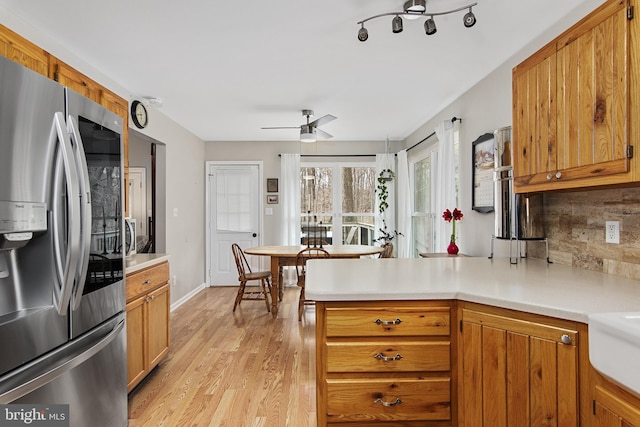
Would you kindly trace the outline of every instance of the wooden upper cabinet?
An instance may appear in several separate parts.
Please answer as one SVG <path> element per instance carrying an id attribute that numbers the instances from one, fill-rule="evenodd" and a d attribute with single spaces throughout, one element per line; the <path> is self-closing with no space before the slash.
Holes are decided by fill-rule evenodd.
<path id="1" fill-rule="evenodd" d="M 68 87 L 78 93 L 96 102 L 100 103 L 102 95 L 102 87 L 97 83 L 80 72 L 52 55 L 50 63 L 50 77 L 62 85 Z"/>
<path id="2" fill-rule="evenodd" d="M 20 64 L 45 76 L 48 76 L 49 62 L 49 54 L 45 51 L 4 26 L 0 25 L 0 55 Z"/>
<path id="3" fill-rule="evenodd" d="M 638 180 L 638 173 L 631 170 L 636 164 L 631 161 L 633 136 L 638 130 L 631 130 L 631 104 L 632 77 L 633 61 L 639 60 L 631 47 L 636 38 L 631 34 L 638 31 L 630 6 L 631 0 L 609 0 L 513 70 L 513 140 L 516 159 L 514 163 L 515 192 L 525 192 L 587 187 L 634 182 Z"/>

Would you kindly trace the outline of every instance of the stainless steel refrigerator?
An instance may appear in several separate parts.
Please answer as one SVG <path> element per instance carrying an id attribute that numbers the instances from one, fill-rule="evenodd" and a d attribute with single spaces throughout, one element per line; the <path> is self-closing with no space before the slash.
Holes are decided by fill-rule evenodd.
<path id="1" fill-rule="evenodd" d="M 122 248 L 123 222 L 123 201 L 122 119 L 96 103 L 20 65 L 0 56 L 0 242 L 0 404 L 69 405 L 69 425 L 74 426 L 127 426 L 127 410 L 124 257 Z"/>

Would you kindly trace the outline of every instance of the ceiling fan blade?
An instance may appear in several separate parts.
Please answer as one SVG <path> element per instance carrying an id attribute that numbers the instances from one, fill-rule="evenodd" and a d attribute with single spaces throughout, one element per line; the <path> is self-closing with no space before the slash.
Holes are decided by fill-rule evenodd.
<path id="1" fill-rule="evenodd" d="M 300 129 L 300 126 L 290 126 L 288 127 L 263 127 L 260 129 Z"/>
<path id="2" fill-rule="evenodd" d="M 316 127 L 320 126 L 336 119 L 338 118 L 334 116 L 329 114 L 328 114 L 313 121 L 308 124 L 312 126 Z"/>
<path id="3" fill-rule="evenodd" d="M 324 139 L 329 139 L 333 137 L 334 136 L 318 128 L 315 128 L 316 134 L 319 138 Z"/>

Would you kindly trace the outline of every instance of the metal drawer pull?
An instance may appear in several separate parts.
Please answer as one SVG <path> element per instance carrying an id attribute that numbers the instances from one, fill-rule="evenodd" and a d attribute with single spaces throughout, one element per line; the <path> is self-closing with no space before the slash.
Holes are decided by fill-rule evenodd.
<path id="1" fill-rule="evenodd" d="M 568 345 L 572 344 L 572 340 L 570 336 L 566 334 L 563 334 L 561 337 L 561 342 L 564 344 Z"/>
<path id="2" fill-rule="evenodd" d="M 379 318 L 373 322 L 379 325 L 389 326 L 390 325 L 396 325 L 401 323 L 402 321 L 401 319 L 397 318 L 395 320 L 391 321 L 383 321 Z"/>
<path id="3" fill-rule="evenodd" d="M 151 283 L 151 279 L 148 279 L 144 281 L 143 280 L 142 285 L 146 285 L 150 283 Z"/>
<path id="4" fill-rule="evenodd" d="M 384 401 L 380 398 L 379 398 L 374 401 L 375 404 L 379 404 L 386 407 L 390 407 L 398 405 L 402 403 L 404 402 L 399 398 L 396 398 L 396 400 L 392 402 L 388 402 Z"/>
<path id="5" fill-rule="evenodd" d="M 395 356 L 391 357 L 384 356 L 382 353 L 379 353 L 373 356 L 373 357 L 379 360 L 385 361 L 386 362 L 390 362 L 402 359 L 404 357 L 400 354 L 398 352 Z"/>

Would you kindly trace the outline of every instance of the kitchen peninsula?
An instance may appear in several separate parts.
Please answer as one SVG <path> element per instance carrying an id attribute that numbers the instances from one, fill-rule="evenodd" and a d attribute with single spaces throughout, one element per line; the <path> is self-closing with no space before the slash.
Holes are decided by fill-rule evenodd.
<path id="1" fill-rule="evenodd" d="M 607 410 L 617 409 L 616 402 L 597 412 L 593 408 L 600 404 L 598 388 L 625 401 L 619 407 L 640 406 L 639 396 L 611 384 L 590 366 L 588 348 L 588 315 L 605 312 L 640 311 L 640 282 L 575 268 L 528 259 L 512 266 L 507 259 L 457 258 L 402 259 L 316 260 L 309 262 L 306 290 L 308 298 L 316 301 L 316 351 L 318 426 L 338 425 L 346 422 L 371 423 L 403 421 L 403 425 L 513 425 L 515 420 L 509 417 L 526 417 L 533 423 L 545 419 L 556 425 L 592 425 Z"/>

